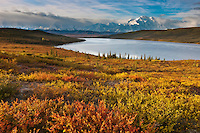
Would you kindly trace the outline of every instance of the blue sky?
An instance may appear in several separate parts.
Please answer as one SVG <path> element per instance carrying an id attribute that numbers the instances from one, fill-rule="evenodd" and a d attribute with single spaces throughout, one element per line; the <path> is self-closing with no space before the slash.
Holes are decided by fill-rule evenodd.
<path id="1" fill-rule="evenodd" d="M 80 18 L 105 19 L 117 19 L 121 18 L 122 19 L 138 17 L 144 15 L 157 17 L 161 16 L 168 17 L 176 17 L 180 18 L 183 16 L 175 16 L 179 13 L 187 13 L 195 8 L 200 7 L 199 0 L 1 0 L 1 4 L 0 7 L 1 11 L 7 11 L 11 12 L 15 10 L 34 12 L 41 12 L 50 13 L 61 16 Z"/>
<path id="2" fill-rule="evenodd" d="M 119 22 L 124 22 L 131 18 L 136 18 L 140 16 L 158 17 L 168 19 L 191 20 L 193 24 L 199 23 L 200 13 L 200 0 L 0 0 L 0 23 L 6 16 L 6 14 L 12 14 L 18 12 L 17 16 L 24 13 L 31 12 L 36 14 L 40 13 L 49 14 L 54 14 L 55 16 L 75 18 L 83 18 L 93 20 L 111 20 Z M 9 20 L 12 20 L 10 16 Z M 12 19 L 17 19 L 16 17 Z"/>

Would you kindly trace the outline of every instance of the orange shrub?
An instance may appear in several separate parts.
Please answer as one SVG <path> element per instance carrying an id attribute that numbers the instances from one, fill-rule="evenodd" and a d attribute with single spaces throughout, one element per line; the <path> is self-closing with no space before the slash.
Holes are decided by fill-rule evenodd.
<path id="1" fill-rule="evenodd" d="M 48 130 L 51 132 L 96 132 L 105 133 L 132 132 L 142 132 L 139 130 L 141 130 L 140 126 L 137 122 L 136 117 L 137 116 L 135 113 L 129 114 L 124 114 L 122 113 L 118 110 L 109 110 L 106 106 L 103 101 L 99 101 L 98 104 L 100 106 L 96 106 L 92 103 L 87 104 L 83 102 L 75 102 L 71 104 L 65 104 L 63 113 L 56 112 L 58 113 L 52 113 L 51 118 L 52 116 L 52 122 L 50 122 L 51 127 Z M 153 133 L 153 127 L 148 130 Z"/>
<path id="2" fill-rule="evenodd" d="M 73 80 L 74 78 L 74 76 L 72 75 L 68 76 L 62 76 L 61 80 L 62 79 L 64 81 L 69 81 L 69 82 Z"/>
<path id="3" fill-rule="evenodd" d="M 34 98 L 36 97 L 32 97 L 24 101 L 20 101 L 16 100 L 10 104 L 2 101 L 0 104 L 0 132 L 28 132 L 32 131 L 51 132 L 107 132 L 141 132 L 141 123 L 137 121 L 135 113 L 128 114 L 124 114 L 117 110 L 109 110 L 106 106 L 103 101 L 99 101 L 97 107 L 92 103 L 87 104 L 83 102 L 75 102 L 71 104 L 69 102 L 68 104 L 63 101 L 63 98 L 59 98 L 54 100 L 41 100 Z M 148 132 L 153 132 L 154 128 L 149 126 Z"/>
<path id="4" fill-rule="evenodd" d="M 38 129 L 42 129 L 42 125 L 43 127 L 47 121 L 49 117 L 49 112 L 48 103 L 49 105 L 50 101 L 46 100 L 41 101 L 33 97 L 25 101 L 20 101 L 20 102 L 17 100 L 12 103 L 12 105 L 11 105 L 7 102 L 4 103 L 3 100 L 0 104 L 0 132 L 7 132 L 16 131 L 23 132 L 27 132 L 34 129 L 34 128 Z"/>
<path id="5" fill-rule="evenodd" d="M 129 74 L 129 78 L 134 80 L 135 82 L 139 82 L 144 81 L 144 78 L 140 76 L 130 75 Z"/>

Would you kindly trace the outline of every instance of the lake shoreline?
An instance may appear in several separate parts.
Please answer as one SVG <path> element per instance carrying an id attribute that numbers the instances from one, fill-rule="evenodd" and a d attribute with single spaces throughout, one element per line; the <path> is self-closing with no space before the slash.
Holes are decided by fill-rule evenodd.
<path id="1" fill-rule="evenodd" d="M 177 43 L 181 43 L 188 44 L 186 43 L 191 44 L 198 44 L 199 46 L 200 42 L 199 43 L 189 42 L 183 42 L 177 41 L 171 40 L 173 41 L 165 40 L 161 40 L 147 39 L 137 39 L 123 38 L 113 38 L 102 36 L 98 36 L 100 37 L 82 37 L 85 38 L 104 38 L 113 39 L 117 39 L 130 40 L 138 40 L 149 41 L 162 42 L 170 42 Z"/>
<path id="2" fill-rule="evenodd" d="M 200 43 L 186 42 L 170 41 L 168 40 L 161 40 L 147 39 L 135 39 L 121 38 L 114 38 L 104 37 L 100 37 L 98 38 L 103 38 L 116 39 L 130 40 L 138 40 L 149 41 L 162 42 L 169 42 L 178 43 L 191 44 L 198 44 L 199 46 Z M 91 38 L 95 38 L 97 37 L 93 37 Z"/>

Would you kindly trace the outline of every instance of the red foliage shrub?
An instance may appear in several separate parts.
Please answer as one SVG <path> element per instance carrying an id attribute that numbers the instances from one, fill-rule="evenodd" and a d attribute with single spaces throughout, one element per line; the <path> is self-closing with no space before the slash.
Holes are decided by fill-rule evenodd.
<path id="1" fill-rule="evenodd" d="M 101 132 L 99 133 L 106 132 L 106 133 L 113 132 L 142 132 L 140 122 L 137 121 L 135 113 L 129 114 L 125 114 L 121 113 L 118 109 L 113 110 L 109 110 L 106 106 L 103 101 L 98 101 L 98 106 L 91 103 L 87 104 L 83 102 L 65 103 L 62 98 L 60 98 L 53 100 L 41 100 L 34 98 L 36 97 L 32 97 L 24 101 L 20 101 L 16 100 L 17 101 L 11 103 L 11 105 L 7 102 L 0 102 L 0 132 L 28 132 L 32 131 L 37 132 L 41 131 L 42 132 Z M 148 129 L 151 133 L 153 128 L 153 127 Z"/>

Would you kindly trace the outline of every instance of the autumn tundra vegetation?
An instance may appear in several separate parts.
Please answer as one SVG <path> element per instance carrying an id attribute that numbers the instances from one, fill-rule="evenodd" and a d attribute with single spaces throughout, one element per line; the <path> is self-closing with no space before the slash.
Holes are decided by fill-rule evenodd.
<path id="1" fill-rule="evenodd" d="M 26 133 L 29 132 L 40 133 L 53 132 L 89 132 L 93 133 L 134 132 L 144 132 L 148 133 L 159 132 L 200 132 L 200 60 L 186 60 L 176 61 L 133 59 L 111 58 L 95 56 L 91 55 L 53 47 L 54 44 L 43 44 L 44 41 L 49 41 L 43 36 L 37 44 L 21 43 L 19 40 L 6 41 L 1 35 L 0 51 L 0 132 Z"/>

